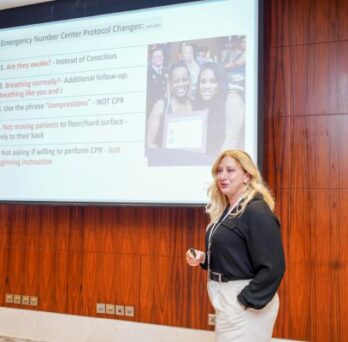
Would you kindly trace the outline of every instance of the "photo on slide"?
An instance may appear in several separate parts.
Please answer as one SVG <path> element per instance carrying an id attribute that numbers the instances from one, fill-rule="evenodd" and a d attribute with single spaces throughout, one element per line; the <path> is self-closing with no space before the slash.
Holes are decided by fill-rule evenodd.
<path id="1" fill-rule="evenodd" d="M 245 121 L 246 45 L 246 36 L 234 35 L 221 37 L 148 45 L 148 52 L 146 108 L 145 151 L 149 166 L 186 165 L 210 165 L 212 161 L 222 150 L 230 148 L 245 149 Z"/>

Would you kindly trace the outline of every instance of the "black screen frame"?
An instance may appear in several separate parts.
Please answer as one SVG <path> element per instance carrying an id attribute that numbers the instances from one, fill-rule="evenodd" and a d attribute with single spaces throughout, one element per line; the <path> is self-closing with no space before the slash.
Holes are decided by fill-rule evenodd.
<path id="1" fill-rule="evenodd" d="M 112 13 L 129 11 L 176 4 L 192 2 L 197 2 L 200 0 L 116 0 L 99 0 L 95 1 L 91 0 L 57 0 L 49 2 L 13 8 L 0 11 L 0 28 L 6 28 L 36 24 L 55 21 L 72 19 Z"/>

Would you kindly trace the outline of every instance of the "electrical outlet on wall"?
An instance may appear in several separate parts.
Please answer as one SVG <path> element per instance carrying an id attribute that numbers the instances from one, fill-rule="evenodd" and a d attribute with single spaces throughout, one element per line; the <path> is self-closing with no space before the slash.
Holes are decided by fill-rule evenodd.
<path id="1" fill-rule="evenodd" d="M 103 314 L 105 314 L 106 310 L 106 307 L 104 303 L 97 303 L 96 306 L 96 313 Z"/>
<path id="2" fill-rule="evenodd" d="M 122 305 L 116 305 L 115 308 L 115 314 L 121 316 L 123 316 L 125 313 L 125 307 Z"/>
<path id="3" fill-rule="evenodd" d="M 134 317 L 134 306 L 125 306 L 125 316 L 132 317 Z"/>
<path id="4" fill-rule="evenodd" d="M 31 296 L 30 299 L 30 305 L 33 306 L 38 306 L 38 297 L 36 296 Z"/>
<path id="5" fill-rule="evenodd" d="M 13 302 L 13 294 L 5 294 L 5 303 L 10 304 L 14 303 Z"/>
<path id="6" fill-rule="evenodd" d="M 106 304 L 106 314 L 114 315 L 115 313 L 115 305 L 111 304 Z"/>
<path id="7" fill-rule="evenodd" d="M 22 302 L 21 300 L 22 305 L 29 305 L 30 303 L 30 296 L 24 295 L 22 297 Z"/>
<path id="8" fill-rule="evenodd" d="M 14 294 L 13 297 L 13 303 L 16 304 L 21 304 L 21 295 L 17 294 Z"/>
<path id="9" fill-rule="evenodd" d="M 208 314 L 208 325 L 214 326 L 215 324 L 215 314 Z"/>

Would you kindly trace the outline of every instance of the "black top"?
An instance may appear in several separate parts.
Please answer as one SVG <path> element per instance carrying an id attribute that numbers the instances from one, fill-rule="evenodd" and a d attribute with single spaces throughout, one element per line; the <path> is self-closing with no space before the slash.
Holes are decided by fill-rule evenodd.
<path id="1" fill-rule="evenodd" d="M 252 279 L 250 283 L 238 294 L 238 299 L 244 306 L 259 309 L 263 308 L 274 296 L 279 286 L 285 270 L 285 263 L 280 231 L 280 224 L 278 219 L 273 213 L 263 199 L 261 195 L 256 195 L 247 205 L 244 212 L 239 216 L 234 218 L 228 217 L 222 221 L 213 233 L 211 243 L 210 266 L 211 271 L 220 273 L 232 280 Z M 208 247 L 208 240 L 212 226 L 207 230 L 206 237 L 206 250 Z M 201 267 L 207 269 L 207 260 Z M 222 216 L 226 214 L 227 208 Z"/>

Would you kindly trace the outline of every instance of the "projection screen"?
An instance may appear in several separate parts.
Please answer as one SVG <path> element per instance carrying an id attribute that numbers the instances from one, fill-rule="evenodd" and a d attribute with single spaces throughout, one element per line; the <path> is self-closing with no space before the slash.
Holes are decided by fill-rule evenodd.
<path id="1" fill-rule="evenodd" d="M 258 1 L 215 0 L 200 1 L 1 29 L 0 34 L 0 201 L 31 202 L 195 205 L 207 202 L 207 188 L 211 181 L 210 169 L 212 162 L 221 151 L 228 148 L 246 149 L 257 163 L 258 25 Z"/>

